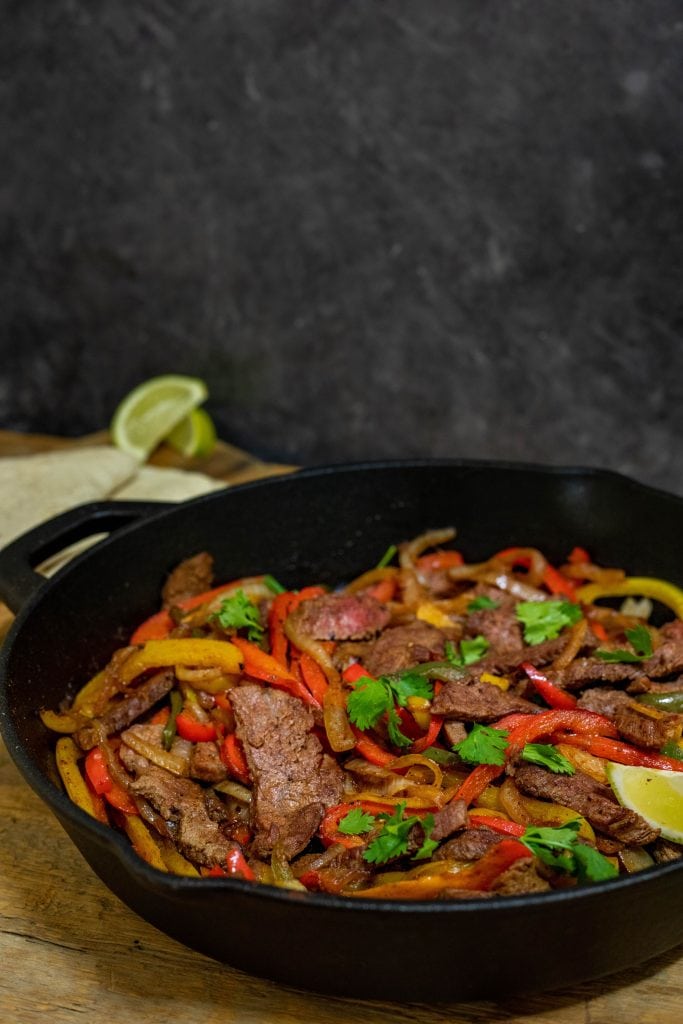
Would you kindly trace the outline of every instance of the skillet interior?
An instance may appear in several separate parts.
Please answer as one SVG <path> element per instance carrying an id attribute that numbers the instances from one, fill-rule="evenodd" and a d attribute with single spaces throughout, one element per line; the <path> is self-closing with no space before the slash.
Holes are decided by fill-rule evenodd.
<path id="1" fill-rule="evenodd" d="M 598 562 L 683 583 L 682 500 L 607 472 L 468 463 L 426 462 L 328 468 L 243 486 L 173 508 L 115 534 L 44 586 L 21 613 L 1 656 L 0 722 L 8 748 L 27 780 L 46 801 L 98 875 L 139 914 L 188 945 L 248 971 L 302 987 L 357 997 L 416 999 L 494 997 L 525 989 L 571 984 L 637 963 L 683 941 L 683 864 L 674 864 L 576 892 L 452 904 L 384 904 L 281 892 L 237 882 L 179 879 L 159 874 L 138 860 L 123 840 L 78 811 L 53 784 L 52 742 L 35 713 L 40 706 L 55 706 L 90 677 L 142 618 L 157 608 L 160 587 L 169 569 L 183 557 L 205 548 L 214 553 L 218 580 L 270 570 L 291 587 L 314 581 L 336 583 L 374 565 L 388 545 L 431 527 L 455 525 L 468 559 L 476 560 L 512 543 L 538 546 L 557 561 L 576 543 L 588 547 Z"/>

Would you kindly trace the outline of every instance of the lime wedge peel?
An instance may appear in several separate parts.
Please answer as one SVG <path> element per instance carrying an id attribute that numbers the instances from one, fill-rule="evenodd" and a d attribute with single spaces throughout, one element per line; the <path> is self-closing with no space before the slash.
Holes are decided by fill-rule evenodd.
<path id="1" fill-rule="evenodd" d="M 662 837 L 683 844 L 683 772 L 661 770 L 607 763 L 606 770 L 611 787 L 620 804 L 640 814 L 651 826 L 660 829 Z"/>
<path id="2" fill-rule="evenodd" d="M 192 410 L 169 434 L 165 439 L 167 443 L 183 456 L 190 458 L 202 458 L 210 455 L 216 444 L 216 431 L 213 421 L 207 412 L 201 408 Z"/>
<path id="3" fill-rule="evenodd" d="M 208 397 L 208 389 L 201 379 L 180 375 L 164 375 L 147 380 L 136 387 L 124 398 L 115 411 L 110 428 L 113 443 L 143 463 L 162 440 L 168 436 L 178 424 Z"/>

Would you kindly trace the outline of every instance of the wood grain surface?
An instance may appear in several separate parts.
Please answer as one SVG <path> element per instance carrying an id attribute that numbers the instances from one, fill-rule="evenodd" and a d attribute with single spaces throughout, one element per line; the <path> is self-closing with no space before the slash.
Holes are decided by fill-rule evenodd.
<path id="1" fill-rule="evenodd" d="M 482 1001 L 439 1005 L 376 1003 L 316 996 L 255 979 L 187 949 L 132 914 L 95 876 L 45 806 L 24 783 L 0 741 L 0 1020 L 6 1024 L 76 1024 L 114 1024 L 131 1020 L 138 1024 L 176 1024 L 180 1021 L 200 1021 L 204 1024 L 345 1024 L 351 1020 L 371 1024 L 482 1024 L 486 1022 L 513 1024 L 680 1024 L 683 989 L 683 949 L 675 950 L 628 971 L 568 990 L 520 997 L 497 1003 Z M 220 446 L 213 458 L 213 474 L 242 480 L 284 469 L 261 464 L 231 446 Z M 58 439 L 19 437 L 0 433 L 0 453 L 18 453 L 62 444 Z M 520 941 L 541 942 L 543 937 L 527 936 L 520 926 Z M 162 452 L 154 460 L 174 460 Z"/>

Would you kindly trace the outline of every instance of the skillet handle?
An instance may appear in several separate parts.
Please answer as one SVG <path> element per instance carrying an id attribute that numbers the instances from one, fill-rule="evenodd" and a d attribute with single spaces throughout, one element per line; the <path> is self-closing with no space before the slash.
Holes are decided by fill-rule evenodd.
<path id="1" fill-rule="evenodd" d="M 36 572 L 34 567 L 71 544 L 99 533 L 110 533 L 169 507 L 174 503 L 167 502 L 104 501 L 81 505 L 43 523 L 18 537 L 0 552 L 0 597 L 14 613 L 18 612 L 46 582 L 46 577 Z"/>

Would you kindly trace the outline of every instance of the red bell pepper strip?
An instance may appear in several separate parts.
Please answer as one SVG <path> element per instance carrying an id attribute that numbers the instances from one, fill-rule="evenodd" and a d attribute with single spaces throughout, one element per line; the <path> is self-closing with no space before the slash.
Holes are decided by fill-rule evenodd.
<path id="1" fill-rule="evenodd" d="M 360 835 L 349 835 L 339 832 L 338 827 L 340 821 L 355 807 L 367 808 L 361 803 L 357 802 L 353 803 L 348 802 L 329 807 L 325 812 L 318 831 L 321 840 L 326 847 L 336 844 L 342 845 L 348 849 L 364 845 L 365 841 Z M 373 811 L 367 813 L 377 813 Z"/>
<path id="2" fill-rule="evenodd" d="M 572 565 L 590 563 L 591 559 L 587 550 L 579 546 L 575 546 L 568 556 L 567 561 Z"/>
<path id="3" fill-rule="evenodd" d="M 365 668 L 360 663 L 356 662 L 348 666 L 342 673 L 343 678 L 346 682 L 353 683 L 364 677 L 372 678 Z"/>
<path id="4" fill-rule="evenodd" d="M 411 749 L 411 753 L 421 753 L 429 747 L 435 744 L 442 726 L 443 720 L 443 716 L 435 715 L 431 715 L 430 724 L 426 733 L 414 741 Z"/>
<path id="5" fill-rule="evenodd" d="M 329 686 L 326 676 L 315 660 L 311 656 L 304 652 L 302 652 L 299 659 L 299 664 L 304 683 L 321 706 L 324 702 L 324 698 Z"/>
<path id="6" fill-rule="evenodd" d="M 526 830 L 526 826 L 509 820 L 486 815 L 471 815 L 469 818 L 469 827 L 487 827 L 496 832 L 506 835 L 517 837 L 523 836 Z"/>
<path id="7" fill-rule="evenodd" d="M 165 639 L 176 625 L 166 609 L 162 609 L 144 621 L 135 631 L 131 637 L 130 643 L 134 645 L 154 639 Z M 189 611 L 211 601 L 227 590 L 239 587 L 241 580 L 236 580 L 178 602 L 176 606 L 184 611 Z"/>
<path id="8" fill-rule="evenodd" d="M 624 742 L 602 736 L 568 735 L 558 735 L 555 740 L 585 750 L 594 755 L 620 764 L 637 766 L 660 770 L 683 772 L 683 762 L 660 754 L 649 753 Z"/>
<path id="9" fill-rule="evenodd" d="M 299 592 L 291 594 L 291 604 L 290 611 L 296 610 L 302 602 L 308 600 L 325 595 L 327 592 L 324 587 L 317 585 L 303 587 Z"/>
<path id="10" fill-rule="evenodd" d="M 93 747 L 85 759 L 85 771 L 89 782 L 96 794 L 103 796 L 113 807 L 127 814 L 139 814 L 138 809 L 132 799 L 121 786 L 112 780 L 103 752 L 99 747 Z"/>
<path id="11" fill-rule="evenodd" d="M 236 846 L 228 852 L 226 859 L 228 874 L 232 877 L 240 878 L 247 881 L 255 881 L 256 877 L 254 872 L 247 862 L 240 848 Z"/>
<path id="12" fill-rule="evenodd" d="M 355 725 L 351 724 L 351 729 L 355 738 L 355 749 L 367 760 L 373 764 L 384 767 L 393 763 L 396 759 L 396 755 L 391 753 L 360 731 Z"/>
<path id="13" fill-rule="evenodd" d="M 532 743 L 543 736 L 550 735 L 559 730 L 565 730 L 583 735 L 599 735 L 615 737 L 619 734 L 614 723 L 605 716 L 583 709 L 563 710 L 549 710 L 529 717 L 528 721 L 520 723 L 509 730 L 507 756 L 517 755 L 527 743 Z"/>
<path id="14" fill-rule="evenodd" d="M 504 766 L 488 764 L 478 764 L 470 773 L 461 784 L 453 798 L 455 800 L 461 799 L 468 805 L 478 798 L 490 783 L 504 772 Z"/>
<path id="15" fill-rule="evenodd" d="M 248 765 L 243 748 L 235 733 L 230 733 L 224 739 L 220 748 L 220 756 L 223 763 L 228 770 L 238 781 L 247 786 L 251 784 L 251 779 Z"/>
<path id="16" fill-rule="evenodd" d="M 460 552 L 453 550 L 441 550 L 422 555 L 416 561 L 417 568 L 423 571 L 436 571 L 464 565 L 464 558 Z"/>
<path id="17" fill-rule="evenodd" d="M 577 706 L 577 698 L 554 684 L 541 672 L 528 662 L 523 662 L 519 667 L 525 672 L 533 686 L 551 708 L 568 710 Z"/>
<path id="18" fill-rule="evenodd" d="M 602 642 L 606 642 L 610 639 L 607 631 L 603 624 L 597 621 L 590 620 L 589 623 L 590 627 L 596 638 Z"/>
<path id="19" fill-rule="evenodd" d="M 525 723 L 536 717 L 536 713 L 529 713 L 513 712 L 505 716 L 496 722 L 492 723 L 494 728 L 508 731 L 520 724 Z M 542 713 L 540 707 L 538 713 Z"/>
<path id="20" fill-rule="evenodd" d="M 269 614 L 269 642 L 271 656 L 284 667 L 287 668 L 287 655 L 289 642 L 284 632 L 284 622 L 289 614 L 292 597 L 291 591 L 277 594 L 272 603 Z"/>
<path id="21" fill-rule="evenodd" d="M 380 581 L 368 589 L 367 593 L 381 603 L 387 603 L 393 599 L 395 595 L 397 587 L 397 581 L 391 577 Z"/>
<path id="22" fill-rule="evenodd" d="M 576 584 L 571 580 L 564 576 L 559 570 L 548 564 L 545 569 L 542 576 L 542 582 L 553 595 L 561 595 L 566 597 L 571 601 L 575 601 L 576 597 Z"/>
<path id="23" fill-rule="evenodd" d="M 264 681 L 272 685 L 286 690 L 293 696 L 297 697 L 312 706 L 319 708 L 320 704 L 306 688 L 301 681 L 272 657 L 255 644 L 242 638 L 233 636 L 230 642 L 240 650 L 245 659 L 244 672 L 253 678 Z"/>
<path id="24" fill-rule="evenodd" d="M 547 562 L 540 580 L 552 594 L 565 596 L 571 600 L 575 600 L 576 594 L 576 586 L 573 581 L 564 576 Z M 495 557 L 510 560 L 513 567 L 517 565 L 528 569 L 531 564 L 531 557 L 516 546 L 499 551 Z"/>
<path id="25" fill-rule="evenodd" d="M 186 740 L 194 743 L 199 742 L 205 742 L 215 740 L 217 735 L 214 723 L 206 723 L 200 722 L 187 711 L 182 710 L 176 717 L 176 730 L 179 736 Z"/>

